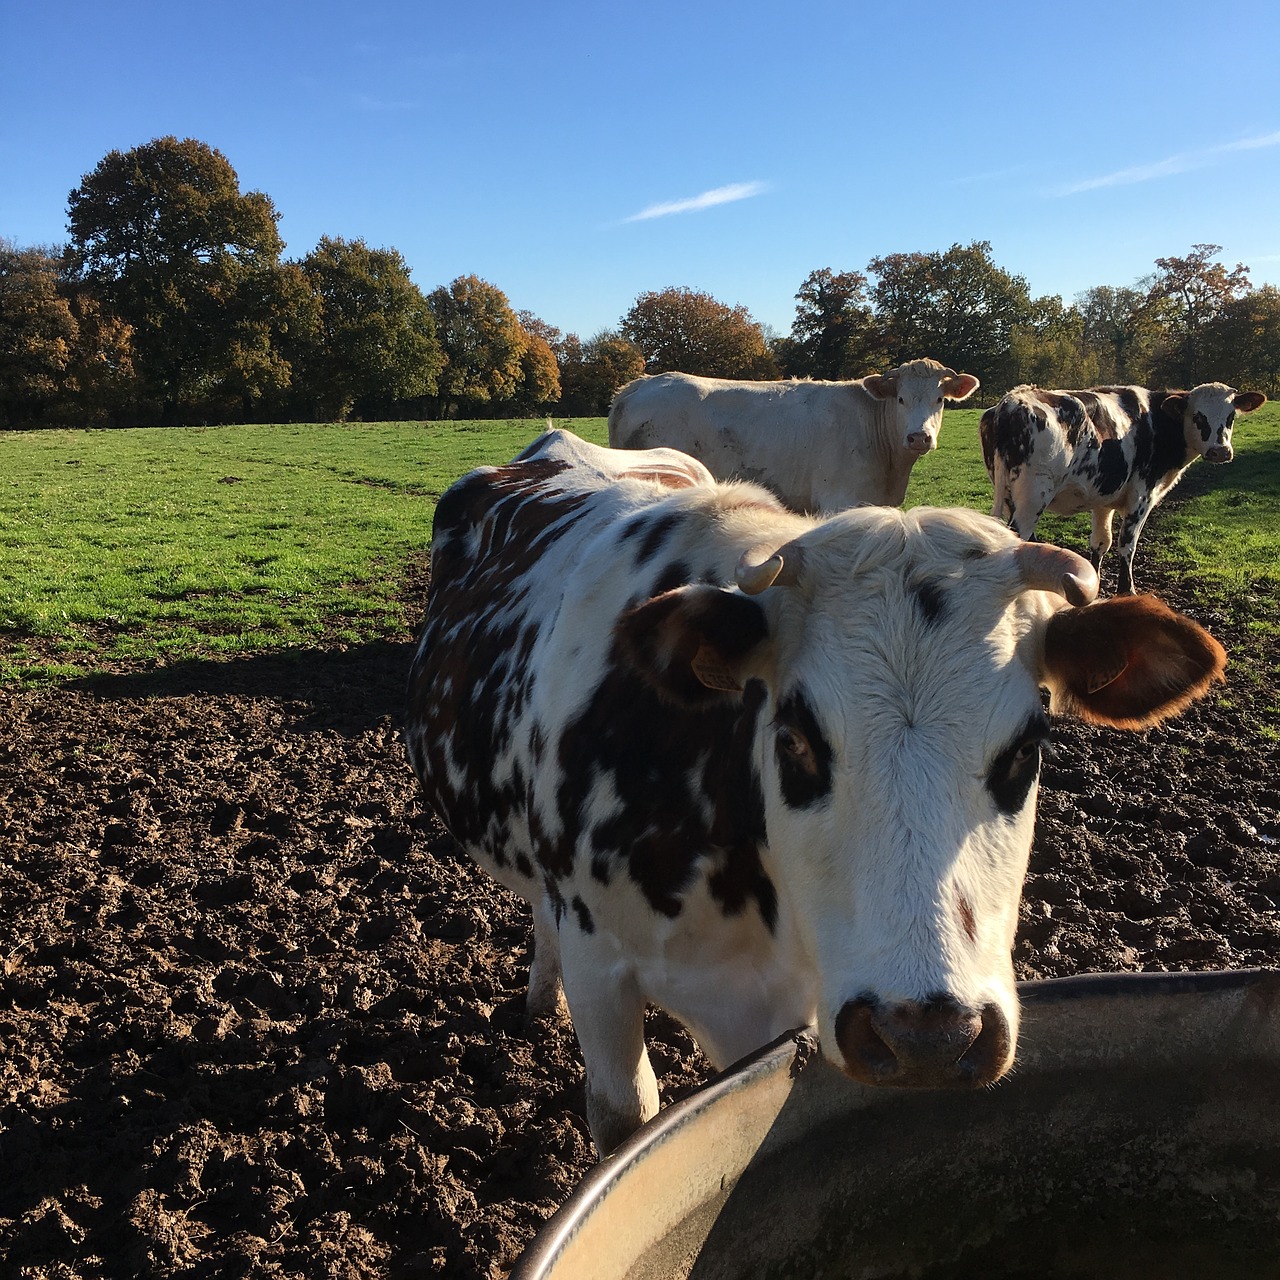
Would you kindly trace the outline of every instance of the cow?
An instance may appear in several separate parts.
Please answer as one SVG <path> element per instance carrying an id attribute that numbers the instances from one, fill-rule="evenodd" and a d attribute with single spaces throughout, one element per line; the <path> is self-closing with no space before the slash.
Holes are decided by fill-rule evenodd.
<path id="1" fill-rule="evenodd" d="M 750 479 L 772 490 L 786 505 L 800 512 L 826 513 L 861 504 L 900 506 L 905 496 L 911 470 L 917 459 L 936 448 L 945 401 L 963 401 L 980 386 L 976 376 L 954 372 L 931 359 L 922 359 L 855 381 L 830 382 L 800 380 L 761 382 L 719 380 L 677 373 L 641 377 L 624 386 L 613 399 L 608 420 L 609 445 L 627 450 L 667 445 L 699 458 L 718 479 Z"/>
<path id="2" fill-rule="evenodd" d="M 1222 383 L 1206 383 L 1187 391 L 1150 390 L 1140 386 L 1109 386 L 1076 391 L 1046 390 L 1026 385 L 1013 389 L 981 416 L 980 431 L 984 460 L 994 485 L 993 516 L 1006 519 L 1020 537 L 1030 540 L 1044 509 L 1067 516 L 1088 509 L 1091 514 L 1090 559 L 1096 569 L 1112 544 L 1112 513 L 1122 515 L 1117 543 L 1119 591 L 1134 593 L 1133 557 L 1145 520 L 1198 456 L 1216 465 L 1232 461 L 1232 429 L 1236 414 L 1252 412 L 1267 400 L 1262 392 L 1238 391 Z"/>
<path id="3" fill-rule="evenodd" d="M 816 1023 L 822 1054 L 854 1079 L 874 1085 L 981 1086 L 1001 1078 L 1014 1059 L 1019 1015 L 1010 953 L 1031 841 L 1042 747 L 1051 732 L 1040 689 L 1056 714 L 1137 730 L 1177 713 L 1223 676 L 1224 651 L 1200 626 L 1148 596 L 1093 603 L 1098 577 L 1084 557 L 1043 543 L 1026 543 L 985 514 L 962 510 L 859 507 L 821 518 L 790 512 L 760 486 L 709 481 L 668 463 L 649 472 L 644 456 L 607 450 L 554 430 L 506 465 L 476 469 L 444 493 L 435 512 L 427 609 L 409 680 L 405 744 L 425 798 L 468 854 L 533 907 L 529 1015 L 552 1012 L 562 989 L 585 1062 L 587 1122 L 602 1156 L 657 1112 L 658 1094 L 643 1035 L 649 1001 L 680 1018 L 717 1068 L 796 1027 Z"/>

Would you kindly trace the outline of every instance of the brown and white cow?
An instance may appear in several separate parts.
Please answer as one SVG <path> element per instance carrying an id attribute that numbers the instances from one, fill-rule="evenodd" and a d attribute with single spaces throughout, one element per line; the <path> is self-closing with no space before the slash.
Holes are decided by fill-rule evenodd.
<path id="1" fill-rule="evenodd" d="M 976 376 L 955 372 L 928 358 L 855 381 L 732 381 L 675 373 L 642 377 L 624 386 L 616 395 L 609 412 L 609 442 L 614 448 L 637 449 L 668 445 L 699 458 L 719 480 L 748 479 L 764 485 L 795 511 L 830 512 L 860 504 L 901 505 L 915 461 L 936 448 L 945 401 L 964 401 L 980 386 Z"/>
<path id="2" fill-rule="evenodd" d="M 1102 387 L 1076 391 L 1050 391 L 1031 386 L 1015 387 L 981 417 L 980 432 L 985 462 L 994 484 L 993 516 L 1007 520 L 1021 537 L 1029 540 L 1044 509 L 1067 516 L 1088 509 L 1091 513 L 1090 558 L 1096 569 L 1112 543 L 1112 516 L 1119 511 L 1122 521 L 1117 542 L 1120 592 L 1133 592 L 1133 557 L 1144 522 L 1193 461 L 1202 456 L 1212 464 L 1232 461 L 1231 435 L 1236 414 L 1252 412 L 1267 400 L 1261 392 L 1239 392 L 1223 383 L 1207 383 L 1188 391 L 1155 391 L 1139 386 Z"/>
<path id="3" fill-rule="evenodd" d="M 1054 712 L 1136 729 L 1178 712 L 1222 675 L 1224 652 L 1202 628 L 1147 596 L 1090 605 L 1098 578 L 1081 556 L 1023 541 L 974 511 L 862 507 L 820 519 L 791 513 L 758 486 L 699 481 L 697 472 L 595 447 L 559 430 L 546 434 L 509 465 L 475 470 L 445 492 L 436 511 L 427 613 L 410 679 L 406 744 L 426 797 L 466 851 L 533 905 L 536 941 L 530 1012 L 552 1009 L 562 984 L 586 1065 L 588 1118 L 598 1150 L 606 1152 L 657 1111 L 658 1095 L 642 1032 L 647 1001 L 678 1016 L 720 1067 L 793 1027 L 816 1022 L 824 1055 L 856 1079 L 878 1085 L 977 1086 L 999 1079 L 1013 1061 L 1019 1017 L 1010 952 L 1032 834 L 1041 748 L 1050 731 L 1040 695 L 1048 687 Z"/>

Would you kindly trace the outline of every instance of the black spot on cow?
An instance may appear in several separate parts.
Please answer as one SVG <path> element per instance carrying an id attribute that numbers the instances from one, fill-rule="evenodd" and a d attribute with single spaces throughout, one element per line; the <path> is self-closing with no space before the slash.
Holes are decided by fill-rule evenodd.
<path id="1" fill-rule="evenodd" d="M 532 878 L 533 874 L 533 867 L 527 855 L 522 851 L 517 853 L 515 860 L 516 866 L 520 873 L 528 878 Z"/>
<path id="2" fill-rule="evenodd" d="M 1151 411 L 1146 421 L 1150 423 L 1151 443 L 1149 455 L 1144 458 L 1141 467 L 1135 460 L 1135 469 L 1147 483 L 1149 488 L 1154 488 L 1158 482 L 1184 468 L 1194 457 L 1189 453 L 1181 412 L 1162 411 L 1163 401 L 1171 392 L 1153 392 L 1151 396 Z"/>
<path id="3" fill-rule="evenodd" d="M 912 596 L 926 624 L 935 625 L 944 617 L 947 605 L 946 597 L 939 584 L 931 580 L 925 580 L 912 587 Z"/>
<path id="4" fill-rule="evenodd" d="M 1040 769 L 1042 747 L 1049 736 L 1049 723 L 1042 713 L 1033 716 L 994 759 L 987 772 L 986 785 L 998 808 L 1004 813 L 1012 816 L 1020 812 L 1025 804 Z"/>
<path id="5" fill-rule="evenodd" d="M 643 565 L 660 551 L 664 542 L 681 523 L 680 513 L 669 512 L 640 522 L 645 526 L 635 554 L 635 563 L 638 568 Z"/>
<path id="6" fill-rule="evenodd" d="M 796 686 L 779 704 L 775 719 L 775 749 L 784 801 L 793 809 L 809 808 L 829 799 L 832 787 L 832 748 L 824 735 L 803 687 Z"/>
<path id="7" fill-rule="evenodd" d="M 610 883 L 612 876 L 612 869 L 608 857 L 602 852 L 597 851 L 592 858 L 590 868 L 592 877 L 601 884 L 606 886 Z"/>
<path id="8" fill-rule="evenodd" d="M 689 583 L 692 577 L 689 565 L 682 561 L 676 561 L 666 567 L 655 581 L 652 590 L 653 595 L 660 595 L 678 588 Z"/>
<path id="9" fill-rule="evenodd" d="M 580 929 L 585 933 L 590 934 L 594 932 L 594 921 L 588 908 L 580 896 L 574 895 L 571 902 Z"/>
<path id="10" fill-rule="evenodd" d="M 1116 388 L 1114 393 L 1122 411 L 1132 424 L 1137 422 L 1143 415 L 1145 411 L 1140 398 L 1134 388 L 1130 386 Z"/>
<path id="11" fill-rule="evenodd" d="M 1079 395 L 1064 395 L 1058 398 L 1056 409 L 1059 424 L 1066 434 L 1069 443 L 1074 447 L 1078 444 L 1090 421 L 1084 401 L 1086 392 Z M 1096 406 L 1096 397 L 1089 397 L 1092 401 Z"/>
<path id="12" fill-rule="evenodd" d="M 1102 496 L 1108 496 L 1117 492 L 1126 482 L 1129 476 L 1129 467 L 1124 455 L 1123 447 L 1119 440 L 1112 438 L 1101 440 L 1096 461 L 1096 490 Z"/>
<path id="13" fill-rule="evenodd" d="M 555 921 L 557 925 L 561 924 L 567 912 L 567 906 L 563 895 L 554 879 L 547 875 L 544 879 L 544 888 L 547 896 L 552 906 Z"/>
<path id="14" fill-rule="evenodd" d="M 1203 442 L 1208 443 L 1213 432 L 1213 429 L 1206 415 L 1198 410 L 1193 416 L 1193 421 L 1200 433 Z"/>

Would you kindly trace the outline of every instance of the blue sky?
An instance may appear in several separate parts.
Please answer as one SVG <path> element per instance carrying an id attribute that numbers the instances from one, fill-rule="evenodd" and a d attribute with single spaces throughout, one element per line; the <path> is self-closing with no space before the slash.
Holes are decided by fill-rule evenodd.
<path id="1" fill-rule="evenodd" d="M 786 333 L 800 282 L 815 268 L 863 269 L 872 256 L 990 239 L 998 264 L 1026 276 L 1034 293 L 1071 296 L 1094 284 L 1130 285 L 1163 257 L 1208 240 L 1251 268 L 1254 283 L 1280 283 L 1280 93 L 1275 74 L 1280 8 L 1273 0 L 1041 4 L 722 2 L 599 4 L 380 0 L 351 4 L 227 0 L 216 4 L 0 0 L 0 234 L 23 245 L 64 240 L 67 195 L 104 155 L 167 134 L 196 137 L 223 151 L 247 189 L 272 197 L 290 256 L 302 257 L 327 233 L 400 250 L 424 291 L 471 272 L 503 288 L 513 304 L 581 337 L 615 325 L 640 292 L 678 284 L 706 291 Z"/>

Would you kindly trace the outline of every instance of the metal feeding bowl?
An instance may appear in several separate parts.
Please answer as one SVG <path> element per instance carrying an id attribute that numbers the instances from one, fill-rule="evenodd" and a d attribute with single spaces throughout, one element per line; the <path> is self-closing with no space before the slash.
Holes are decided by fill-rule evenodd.
<path id="1" fill-rule="evenodd" d="M 1280 970 L 1197 974 L 1111 974 L 1022 984 L 1023 1019 L 1016 1069 L 999 1085 L 967 1094 L 861 1087 L 827 1064 L 804 1033 L 784 1037 L 657 1117 L 590 1173 L 524 1254 L 511 1280 L 853 1278 L 939 1280 L 1082 1277 L 1131 1279 L 1280 1277 Z"/>

